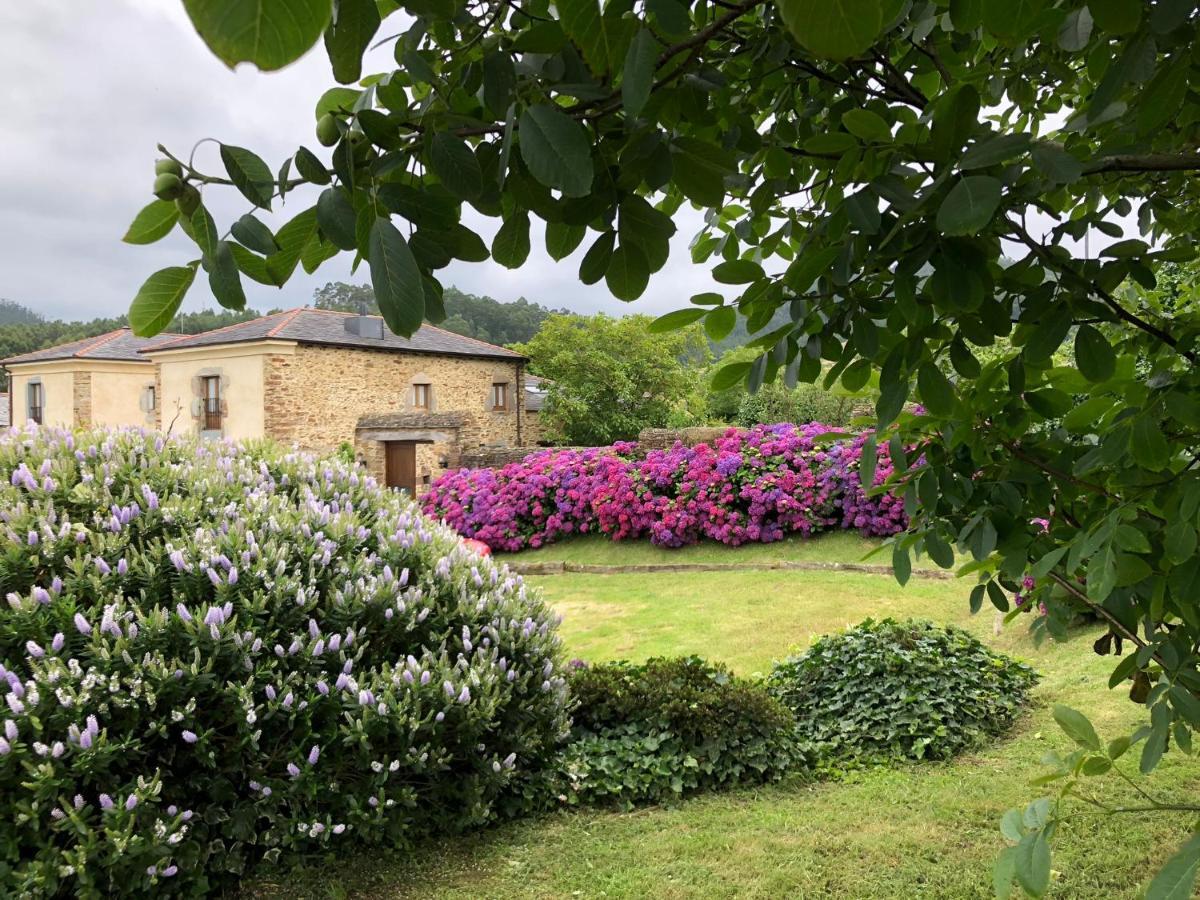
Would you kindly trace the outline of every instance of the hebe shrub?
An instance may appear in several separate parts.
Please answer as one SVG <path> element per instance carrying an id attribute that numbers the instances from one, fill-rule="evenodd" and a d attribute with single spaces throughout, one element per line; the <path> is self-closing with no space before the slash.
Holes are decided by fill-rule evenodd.
<path id="1" fill-rule="evenodd" d="M 965 630 L 918 621 L 867 620 L 854 628 L 818 639 L 807 652 L 776 664 L 766 682 L 771 692 L 795 712 L 798 730 L 809 752 L 825 766 L 930 759 L 947 759 L 1009 729 L 1038 678 L 1030 667 L 992 651 Z"/>
<path id="2" fill-rule="evenodd" d="M 859 483 L 859 465 L 866 436 L 818 444 L 817 437 L 830 430 L 826 425 L 783 423 L 730 430 L 714 442 L 639 453 L 633 443 L 586 450 L 543 451 L 498 470 L 463 469 L 447 473 L 436 480 L 423 500 L 427 513 L 442 519 L 463 534 L 483 541 L 498 550 L 517 551 L 578 533 L 603 533 L 615 540 L 647 538 L 660 546 L 676 547 L 708 539 L 731 545 L 781 540 L 791 534 L 809 535 L 834 528 L 854 529 L 868 535 L 892 535 L 908 526 L 901 498 L 886 492 L 868 494 Z M 879 449 L 873 486 L 880 486 L 893 469 L 886 446 Z"/>
<path id="3" fill-rule="evenodd" d="M 0 439 L 0 673 L 0 896 L 202 893 L 265 858 L 396 844 L 433 831 L 466 828 L 524 808 L 531 784 L 556 763 L 568 725 L 558 640 L 548 608 L 507 571 L 461 547 L 454 532 L 423 517 L 413 504 L 339 462 L 257 447 L 175 440 L 134 432 L 76 434 L 45 429 Z"/>
<path id="4" fill-rule="evenodd" d="M 793 715 L 759 684 L 735 677 L 726 669 L 693 656 L 633 664 L 622 661 L 570 669 L 568 679 L 574 702 L 572 741 L 565 755 L 571 802 L 631 806 L 636 803 L 669 801 L 696 791 L 778 779 L 804 761 L 796 745 Z"/>

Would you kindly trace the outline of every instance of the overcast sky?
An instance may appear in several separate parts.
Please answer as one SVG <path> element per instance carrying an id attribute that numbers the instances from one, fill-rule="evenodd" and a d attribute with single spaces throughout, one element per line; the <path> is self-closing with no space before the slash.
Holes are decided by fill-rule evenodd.
<path id="1" fill-rule="evenodd" d="M 50 318 L 87 318 L 124 312 L 143 280 L 156 269 L 195 258 L 195 246 L 179 232 L 148 248 L 125 245 L 119 240 L 136 212 L 150 200 L 156 144 L 161 142 L 177 155 L 186 155 L 197 140 L 207 137 L 256 150 L 274 169 L 302 143 L 315 151 L 313 106 L 320 93 L 334 83 L 321 47 L 280 73 L 261 74 L 247 65 L 232 73 L 207 51 L 176 0 L 0 0 L 0 99 L 5 116 L 0 132 L 0 296 L 25 304 Z M 577 281 L 578 262 L 587 245 L 559 264 L 545 254 L 538 234 L 526 266 L 514 272 L 492 263 L 456 263 L 438 273 L 444 284 L 509 301 L 522 297 L 550 306 L 585 311 L 660 313 L 687 305 L 690 294 L 715 288 L 706 266 L 693 266 L 685 250 L 700 218 L 693 216 L 677 236 L 670 263 L 652 279 L 647 293 L 633 305 L 615 300 L 603 285 L 587 287 Z M 366 265 L 351 277 L 349 253 L 340 255 L 309 277 L 300 269 L 282 291 L 245 281 L 249 304 L 260 309 L 309 303 L 314 289 L 333 280 L 367 281 Z M 209 189 L 205 199 L 223 228 L 248 206 L 232 188 Z M 184 304 L 192 310 L 216 306 L 203 279 L 197 279 Z M 199 169 L 221 175 L 216 146 L 206 143 L 196 155 Z M 274 228 L 305 207 L 297 195 L 269 222 Z M 499 221 L 476 217 L 468 223 L 489 241 Z M 391 54 L 379 51 L 379 70 L 387 66 Z"/>

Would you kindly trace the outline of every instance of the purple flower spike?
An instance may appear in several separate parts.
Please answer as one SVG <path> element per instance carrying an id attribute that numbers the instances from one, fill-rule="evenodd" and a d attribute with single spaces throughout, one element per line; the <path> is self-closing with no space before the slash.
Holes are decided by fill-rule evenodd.
<path id="1" fill-rule="evenodd" d="M 307 759 L 309 765 L 314 766 L 317 764 L 320 753 L 320 748 L 315 744 L 310 750 Z"/>
<path id="2" fill-rule="evenodd" d="M 99 802 L 102 809 L 107 810 L 113 809 L 114 805 L 112 798 L 106 793 L 99 794 Z"/>
<path id="3" fill-rule="evenodd" d="M 82 749 L 90 749 L 93 744 L 93 737 L 91 733 L 87 731 L 83 731 L 80 735 L 79 744 Z"/>
<path id="4" fill-rule="evenodd" d="M 51 597 L 48 591 L 41 587 L 34 587 L 32 591 L 32 597 L 35 602 L 41 605 L 49 605 L 51 601 Z"/>
<path id="5" fill-rule="evenodd" d="M 52 650 L 56 653 L 61 651 L 65 644 L 65 637 L 63 633 L 59 632 L 55 634 L 51 644 Z"/>
<path id="6" fill-rule="evenodd" d="M 287 770 L 289 774 L 292 778 L 297 778 L 300 774 L 300 768 L 293 763 L 289 763 L 287 766 Z"/>
<path id="7" fill-rule="evenodd" d="M 162 877 L 172 877 L 177 874 L 179 868 L 175 865 L 171 865 L 166 868 L 162 871 Z"/>
<path id="8" fill-rule="evenodd" d="M 185 742 L 191 744 L 195 744 L 198 740 L 198 736 L 193 732 L 189 730 L 184 730 L 182 733 L 182 737 Z"/>
<path id="9" fill-rule="evenodd" d="M 82 614 L 76 613 L 74 617 L 74 624 L 79 632 L 84 635 L 90 635 L 92 632 L 92 627 L 83 616 Z"/>
<path id="10" fill-rule="evenodd" d="M 138 799 L 135 794 L 130 794 L 125 803 L 125 808 L 127 811 L 131 811 L 138 805 Z"/>

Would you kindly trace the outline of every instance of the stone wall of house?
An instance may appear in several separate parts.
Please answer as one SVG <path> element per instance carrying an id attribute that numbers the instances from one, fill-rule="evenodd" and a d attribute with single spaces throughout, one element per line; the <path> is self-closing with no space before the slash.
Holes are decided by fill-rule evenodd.
<path id="1" fill-rule="evenodd" d="M 384 448 L 379 440 L 358 440 L 357 427 L 361 418 L 389 414 L 422 414 L 414 405 L 414 383 L 431 384 L 430 414 L 455 413 L 462 415 L 462 424 L 454 429 L 452 441 L 417 446 L 417 484 L 457 465 L 461 453 L 491 446 L 512 446 L 525 441 L 518 433 L 518 418 L 525 424 L 523 371 L 517 361 L 426 355 L 300 344 L 293 354 L 269 354 L 265 360 L 265 434 L 282 442 L 317 451 L 329 451 L 346 442 L 355 444 L 356 453 L 375 477 L 384 478 Z M 508 409 L 492 409 L 492 391 L 495 383 L 507 383 Z"/>
<path id="2" fill-rule="evenodd" d="M 639 433 L 638 438 L 639 447 L 644 450 L 669 448 L 674 445 L 676 441 L 682 442 L 685 446 L 694 446 L 700 443 L 707 443 L 715 440 L 720 437 L 728 430 L 728 426 L 702 426 L 678 429 L 645 429 Z"/>
<path id="3" fill-rule="evenodd" d="M 93 422 L 92 409 L 92 383 L 91 372 L 77 370 L 73 374 L 73 397 L 74 423 L 77 427 L 86 428 L 91 426 Z"/>

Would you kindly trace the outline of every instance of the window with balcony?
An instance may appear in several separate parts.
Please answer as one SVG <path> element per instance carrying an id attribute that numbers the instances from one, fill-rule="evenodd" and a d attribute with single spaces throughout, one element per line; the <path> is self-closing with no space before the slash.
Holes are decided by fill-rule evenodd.
<path id="1" fill-rule="evenodd" d="M 43 423 L 44 405 L 44 400 L 43 385 L 39 382 L 32 382 L 28 384 L 27 405 L 27 414 L 28 420 L 38 424 Z"/>
<path id="2" fill-rule="evenodd" d="M 220 376 L 205 376 L 203 380 L 202 405 L 202 428 L 206 431 L 221 431 L 222 424 Z"/>

